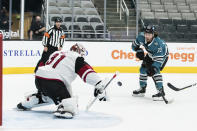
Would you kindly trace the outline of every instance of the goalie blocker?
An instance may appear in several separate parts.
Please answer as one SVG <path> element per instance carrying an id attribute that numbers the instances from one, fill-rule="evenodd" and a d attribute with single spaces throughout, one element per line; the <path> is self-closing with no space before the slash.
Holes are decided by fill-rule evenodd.
<path id="1" fill-rule="evenodd" d="M 57 105 L 57 109 L 54 114 L 57 118 L 65 118 L 70 119 L 74 117 L 77 113 L 77 98 L 72 96 L 72 89 L 71 84 L 75 79 L 79 75 L 84 82 L 94 86 L 96 85 L 96 96 L 99 95 L 100 100 L 104 100 L 105 96 L 105 90 L 101 87 L 105 87 L 105 86 L 101 79 L 98 75 L 89 64 L 85 62 L 84 58 L 87 54 L 86 50 L 83 46 L 79 44 L 74 44 L 70 49 L 70 51 L 65 52 L 61 51 L 57 51 L 52 54 L 47 62 L 45 66 L 39 67 L 35 75 L 35 83 L 38 93 L 31 94 L 16 106 L 20 110 L 29 110 L 35 107 L 49 104 L 53 104 Z"/>

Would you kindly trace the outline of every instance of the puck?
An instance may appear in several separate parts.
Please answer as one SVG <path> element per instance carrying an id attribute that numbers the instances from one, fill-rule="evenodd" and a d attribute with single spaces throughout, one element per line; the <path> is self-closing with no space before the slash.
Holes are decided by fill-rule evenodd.
<path id="1" fill-rule="evenodd" d="M 122 86 L 122 82 L 119 81 L 117 82 L 118 86 Z"/>

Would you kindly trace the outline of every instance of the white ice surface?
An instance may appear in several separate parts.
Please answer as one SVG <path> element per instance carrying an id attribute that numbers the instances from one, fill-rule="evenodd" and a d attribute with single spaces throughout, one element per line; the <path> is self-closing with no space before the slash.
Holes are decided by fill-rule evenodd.
<path id="1" fill-rule="evenodd" d="M 149 78 L 148 83 L 147 92 L 145 98 L 137 98 L 131 96 L 133 90 L 138 88 L 139 86 L 138 82 L 139 76 L 138 74 L 122 74 L 110 84 L 107 91 L 111 101 L 103 102 L 98 101 L 91 107 L 89 112 L 85 112 L 85 108 L 89 101 L 93 99 L 93 87 L 83 83 L 78 77 L 73 83 L 73 92 L 79 99 L 79 114 L 74 119 L 70 120 L 58 119 L 53 116 L 52 112 L 56 110 L 56 106 L 52 105 L 33 109 L 32 111 L 17 111 L 14 109 L 19 102 L 24 99 L 24 96 L 27 95 L 36 89 L 34 85 L 34 74 L 28 74 L 24 75 L 3 75 L 3 126 L 0 130 L 34 130 L 70 130 L 80 131 L 84 130 L 99 131 L 171 131 L 196 131 L 197 129 L 196 123 L 197 119 L 197 88 L 195 87 L 178 92 L 173 91 L 166 86 L 167 81 L 179 87 L 182 87 L 196 82 L 197 78 L 197 74 L 163 74 L 165 90 L 167 99 L 174 99 L 174 103 L 166 105 L 163 101 L 158 102 L 152 101 L 151 97 L 156 91 L 154 84 L 151 78 Z M 103 78 L 112 76 L 114 74 L 98 74 Z M 117 85 L 117 81 L 120 81 L 124 84 L 120 87 Z"/>

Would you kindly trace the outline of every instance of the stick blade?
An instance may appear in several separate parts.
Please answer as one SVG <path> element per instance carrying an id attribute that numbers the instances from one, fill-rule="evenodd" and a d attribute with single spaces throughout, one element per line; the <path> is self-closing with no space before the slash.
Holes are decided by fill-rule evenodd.
<path id="1" fill-rule="evenodd" d="M 167 86 L 173 90 L 177 91 L 181 91 L 179 89 L 174 86 L 170 83 L 167 83 Z"/>

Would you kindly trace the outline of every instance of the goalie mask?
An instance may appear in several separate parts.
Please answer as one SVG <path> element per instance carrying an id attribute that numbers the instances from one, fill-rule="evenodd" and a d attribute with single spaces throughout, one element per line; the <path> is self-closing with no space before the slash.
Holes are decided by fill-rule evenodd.
<path id="1" fill-rule="evenodd" d="M 71 47 L 70 50 L 71 51 L 77 52 L 77 53 L 81 55 L 81 57 L 84 57 L 88 55 L 88 53 L 84 46 L 80 44 L 77 44 L 77 43 Z"/>

